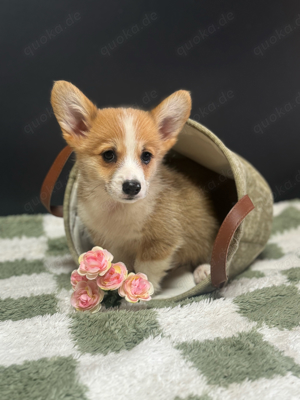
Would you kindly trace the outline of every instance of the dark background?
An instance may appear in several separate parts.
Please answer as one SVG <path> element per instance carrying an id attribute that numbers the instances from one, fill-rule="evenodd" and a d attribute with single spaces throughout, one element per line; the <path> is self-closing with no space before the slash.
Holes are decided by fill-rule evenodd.
<path id="1" fill-rule="evenodd" d="M 192 117 L 208 127 L 222 139 L 228 147 L 245 157 L 263 174 L 270 184 L 276 201 L 300 197 L 300 5 L 298 1 L 259 0 L 241 1 L 184 0 L 160 1 L 74 0 L 70 1 L 46 0 L 11 0 L 2 2 L 0 16 L 1 59 L 1 123 L 1 196 L 0 215 L 45 212 L 38 199 L 39 190 L 45 175 L 56 155 L 64 146 L 59 127 L 52 113 L 49 98 L 53 80 L 67 80 L 76 85 L 100 107 L 136 104 L 148 110 L 177 89 L 191 90 L 193 101 Z M 66 181 L 65 175 L 61 180 L 61 187 Z M 62 189 L 55 194 L 62 197 Z"/>

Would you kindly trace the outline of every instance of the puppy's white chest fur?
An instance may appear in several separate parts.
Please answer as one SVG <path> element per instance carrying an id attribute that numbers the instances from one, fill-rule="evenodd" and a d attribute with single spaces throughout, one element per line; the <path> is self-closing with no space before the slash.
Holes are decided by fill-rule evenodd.
<path id="1" fill-rule="evenodd" d="M 81 196 L 79 190 L 78 203 L 78 212 L 80 217 L 85 225 L 89 229 L 95 245 L 108 249 L 114 256 L 114 262 L 123 261 L 131 271 L 132 270 L 136 255 L 142 236 L 142 232 L 145 226 L 148 217 L 153 211 L 154 204 L 152 199 L 146 198 L 132 204 L 126 204 L 115 201 L 101 188 L 100 188 L 87 197 Z M 79 187 L 83 187 L 80 184 L 80 176 L 79 179 Z"/>

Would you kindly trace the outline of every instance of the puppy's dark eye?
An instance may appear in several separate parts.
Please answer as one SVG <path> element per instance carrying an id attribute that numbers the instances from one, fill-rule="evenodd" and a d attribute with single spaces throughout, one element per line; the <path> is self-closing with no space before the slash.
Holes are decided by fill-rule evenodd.
<path id="1" fill-rule="evenodd" d="M 114 151 L 110 150 L 103 152 L 102 155 L 103 159 L 108 163 L 115 161 L 116 161 L 116 155 Z"/>
<path id="2" fill-rule="evenodd" d="M 148 152 L 143 152 L 141 156 L 141 159 L 144 164 L 148 164 L 150 161 L 152 157 L 152 154 Z"/>

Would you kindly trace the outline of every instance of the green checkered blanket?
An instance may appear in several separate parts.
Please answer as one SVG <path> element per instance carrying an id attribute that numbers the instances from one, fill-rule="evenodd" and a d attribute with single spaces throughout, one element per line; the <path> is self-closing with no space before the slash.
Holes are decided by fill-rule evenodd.
<path id="1" fill-rule="evenodd" d="M 266 249 L 250 268 L 222 290 L 211 295 L 200 296 L 177 303 L 165 303 L 157 308 L 145 309 L 122 303 L 118 308 L 110 308 L 116 299 L 110 299 L 98 314 L 76 313 L 70 307 L 70 273 L 75 267 L 67 249 L 62 220 L 48 215 L 1 217 L 0 223 L 0 398 L 4 400 L 71 399 L 90 400 L 121 399 L 186 400 L 223 399 L 300 399 L 300 201 L 278 203 L 274 208 L 273 232 Z"/>

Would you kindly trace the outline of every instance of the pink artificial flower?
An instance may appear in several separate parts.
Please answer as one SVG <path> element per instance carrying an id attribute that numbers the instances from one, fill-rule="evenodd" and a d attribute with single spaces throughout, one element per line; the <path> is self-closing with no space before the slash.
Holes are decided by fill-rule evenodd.
<path id="1" fill-rule="evenodd" d="M 147 301 L 151 300 L 151 296 L 154 292 L 153 285 L 149 282 L 147 276 L 142 273 L 133 274 L 135 273 L 130 273 L 127 278 L 119 289 L 118 292 L 120 296 L 125 298 L 128 302 L 136 303 L 140 300 Z"/>
<path id="2" fill-rule="evenodd" d="M 87 281 L 88 279 L 87 280 L 86 276 L 79 275 L 77 270 L 74 270 L 71 274 L 71 284 L 73 288 L 74 291 L 76 286 L 79 282 L 83 281 Z"/>
<path id="3" fill-rule="evenodd" d="M 96 246 L 92 250 L 85 253 L 81 254 L 78 260 L 79 264 L 78 273 L 80 275 L 85 276 L 90 280 L 96 279 L 98 275 L 102 276 L 107 272 L 111 265 L 113 258 L 112 254 L 105 250 L 100 247 Z"/>
<path id="4" fill-rule="evenodd" d="M 106 290 L 114 290 L 118 289 L 126 278 L 128 273 L 127 269 L 124 263 L 120 262 L 118 263 L 112 264 L 110 268 L 106 273 L 106 274 L 97 278 L 97 284 L 101 289 Z"/>
<path id="5" fill-rule="evenodd" d="M 72 293 L 71 300 L 71 305 L 79 311 L 86 311 L 97 312 L 101 307 L 101 302 L 104 296 L 104 292 L 100 289 L 98 287 L 95 281 L 82 281 L 77 284 L 74 292 Z"/>

